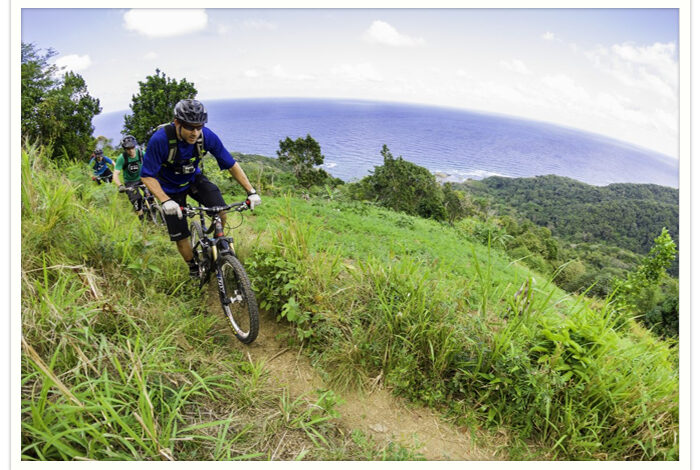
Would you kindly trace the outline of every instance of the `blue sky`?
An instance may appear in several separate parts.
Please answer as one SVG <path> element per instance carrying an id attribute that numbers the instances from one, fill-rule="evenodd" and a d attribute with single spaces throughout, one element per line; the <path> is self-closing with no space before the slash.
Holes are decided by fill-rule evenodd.
<path id="1" fill-rule="evenodd" d="M 128 109 L 132 95 L 138 92 L 138 82 L 159 68 L 172 78 L 194 81 L 200 99 L 294 96 L 354 98 L 432 104 L 518 116 L 596 132 L 678 158 L 678 124 L 678 12 L 674 9 L 207 9 L 145 11 L 125 9 L 26 9 L 22 9 L 21 40 L 58 51 L 55 62 L 84 76 L 91 94 L 100 99 L 104 112 Z"/>

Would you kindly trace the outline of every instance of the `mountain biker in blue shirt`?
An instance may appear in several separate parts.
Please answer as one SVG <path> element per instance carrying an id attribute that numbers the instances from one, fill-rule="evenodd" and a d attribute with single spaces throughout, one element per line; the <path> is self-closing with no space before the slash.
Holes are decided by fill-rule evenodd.
<path id="1" fill-rule="evenodd" d="M 111 182 L 112 180 L 112 171 L 108 165 L 114 166 L 114 162 L 108 157 L 104 156 L 102 149 L 96 149 L 93 154 L 93 156 L 87 165 L 93 170 L 93 175 L 92 180 L 100 184 L 104 181 Z"/>
<path id="2" fill-rule="evenodd" d="M 207 151 L 217 160 L 220 169 L 228 171 L 247 193 L 251 210 L 260 204 L 261 200 L 242 169 L 223 145 L 219 137 L 204 125 L 209 120 L 206 109 L 199 100 L 187 99 L 178 102 L 174 109 L 174 118 L 173 122 L 157 130 L 151 137 L 148 143 L 141 170 L 141 179 L 155 197 L 160 199 L 171 241 L 175 241 L 179 252 L 188 266 L 191 277 L 198 277 L 198 270 L 190 244 L 190 233 L 187 222 L 180 208 L 185 206 L 188 195 L 204 206 L 210 207 L 226 205 L 218 187 L 207 179 L 199 167 L 199 162 Z M 222 218 L 225 223 L 225 214 L 221 213 Z"/>

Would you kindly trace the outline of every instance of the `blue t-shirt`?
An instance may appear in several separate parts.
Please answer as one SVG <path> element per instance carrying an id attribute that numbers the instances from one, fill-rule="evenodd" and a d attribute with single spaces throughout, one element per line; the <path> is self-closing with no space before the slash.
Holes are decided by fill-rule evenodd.
<path id="1" fill-rule="evenodd" d="M 107 164 L 114 165 L 114 162 L 108 157 L 104 156 L 101 161 L 97 161 L 94 156 L 89 162 L 89 166 L 93 168 L 93 172 L 95 176 L 100 176 L 108 169 Z"/>
<path id="2" fill-rule="evenodd" d="M 164 127 L 154 133 L 148 143 L 141 171 L 141 177 L 152 177 L 158 180 L 164 192 L 171 194 L 181 192 L 189 188 L 189 184 L 193 182 L 196 175 L 201 173 L 199 166 L 199 159 L 192 160 L 192 164 L 197 166 L 195 172 L 188 174 L 175 174 L 173 168 L 161 165 L 168 160 L 169 151 L 168 140 Z M 226 149 L 217 135 L 205 126 L 202 130 L 204 138 L 204 149 L 213 155 L 217 161 L 220 169 L 225 170 L 231 168 L 236 162 Z M 191 160 L 195 153 L 196 146 L 179 139 L 177 143 L 180 159 L 175 161 L 175 166 L 181 161 Z"/>

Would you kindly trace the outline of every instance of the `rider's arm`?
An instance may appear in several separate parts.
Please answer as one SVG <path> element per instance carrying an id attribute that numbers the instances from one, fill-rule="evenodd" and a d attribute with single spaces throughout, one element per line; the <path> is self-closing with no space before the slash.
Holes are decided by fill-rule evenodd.
<path id="1" fill-rule="evenodd" d="M 170 199 L 170 198 L 162 189 L 160 184 L 156 178 L 151 177 L 141 176 L 141 181 L 146 185 L 149 190 L 161 203 L 166 201 Z"/>
<path id="2" fill-rule="evenodd" d="M 251 192 L 253 188 L 247 177 L 245 173 L 238 162 L 237 162 L 228 170 L 233 177 L 245 190 L 247 194 Z"/>
<path id="3" fill-rule="evenodd" d="M 160 202 L 164 202 L 171 198 L 164 192 L 159 182 L 156 177 L 160 171 L 162 163 L 167 159 L 168 151 L 168 144 L 164 134 L 155 133 L 151 138 L 149 142 L 148 147 L 144 155 L 141 170 L 141 181 L 146 185 L 149 190 Z"/>
<path id="4" fill-rule="evenodd" d="M 118 187 L 122 185 L 122 184 L 119 177 L 123 168 L 124 162 L 123 156 L 120 155 L 117 159 L 116 163 L 114 167 L 113 181 Z"/>
<path id="5" fill-rule="evenodd" d="M 249 193 L 253 188 L 241 166 L 235 160 L 224 146 L 219 137 L 206 127 L 202 130 L 205 134 L 204 139 L 206 150 L 210 152 L 216 159 L 219 165 L 220 169 L 225 170 L 227 169 L 236 181 Z"/>

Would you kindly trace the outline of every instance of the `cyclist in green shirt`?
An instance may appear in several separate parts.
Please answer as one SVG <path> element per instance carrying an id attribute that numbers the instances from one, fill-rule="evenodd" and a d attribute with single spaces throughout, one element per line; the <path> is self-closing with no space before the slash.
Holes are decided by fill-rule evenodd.
<path id="1" fill-rule="evenodd" d="M 136 148 L 137 141 L 132 135 L 127 135 L 121 140 L 121 144 L 123 151 L 121 155 L 116 159 L 114 177 L 113 176 L 114 183 L 118 186 L 119 192 L 126 192 L 129 199 L 140 220 L 143 220 L 143 197 L 138 187 L 141 183 L 140 175 L 143 158 L 141 150 Z M 123 173 L 124 181 L 122 184 L 121 177 Z"/>

